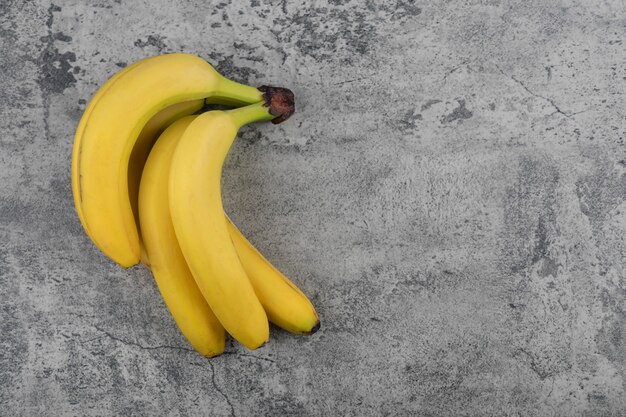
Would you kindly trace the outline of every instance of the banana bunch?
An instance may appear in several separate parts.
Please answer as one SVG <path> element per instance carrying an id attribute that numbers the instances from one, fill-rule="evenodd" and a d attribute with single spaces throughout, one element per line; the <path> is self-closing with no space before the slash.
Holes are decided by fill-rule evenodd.
<path id="1" fill-rule="evenodd" d="M 257 349 L 269 340 L 269 321 L 286 330 L 298 334 L 313 334 L 319 327 L 319 321 L 312 303 L 292 282 L 265 259 L 228 218 L 222 206 L 220 181 L 224 160 L 240 128 L 249 123 L 265 121 L 282 122 L 294 112 L 294 98 L 290 90 L 274 87 L 254 88 L 228 80 L 202 59 L 193 55 L 180 53 L 156 56 L 142 60 L 118 72 L 98 90 L 84 112 L 75 135 L 72 160 L 72 189 L 77 212 L 85 232 L 104 254 L 124 268 L 142 262 L 150 267 L 164 300 L 180 330 L 194 349 L 203 355 L 211 357 L 224 352 L 226 332 L 249 349 Z M 207 104 L 220 104 L 235 108 L 230 110 L 199 112 Z"/>

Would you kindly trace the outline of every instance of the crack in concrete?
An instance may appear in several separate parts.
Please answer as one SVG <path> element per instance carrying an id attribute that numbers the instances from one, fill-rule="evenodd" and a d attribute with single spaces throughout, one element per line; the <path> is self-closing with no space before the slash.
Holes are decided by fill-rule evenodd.
<path id="1" fill-rule="evenodd" d="M 550 390 L 546 396 L 543 402 L 543 403 L 552 408 L 553 408 L 549 403 L 548 405 L 548 401 L 554 390 L 555 380 L 556 379 L 552 379 L 552 382 Z"/>
<path id="2" fill-rule="evenodd" d="M 564 114 L 566 117 L 571 118 L 572 116 L 587 112 L 591 109 L 584 109 L 579 111 L 567 114 L 558 111 L 554 111 L 554 112 L 549 114 L 548 117 L 558 113 Z"/>
<path id="3" fill-rule="evenodd" d="M 535 360 L 534 356 L 523 348 L 519 348 L 518 351 L 522 353 L 527 356 L 527 357 L 530 361 L 530 367 L 533 372 L 541 379 L 539 380 L 544 380 L 549 377 L 551 377 L 553 373 L 551 372 L 541 370 Z"/>
<path id="4" fill-rule="evenodd" d="M 215 380 L 215 368 L 213 363 L 209 361 L 208 363 L 211 368 L 212 372 L 211 381 L 212 379 L 212 384 L 216 391 L 220 393 L 222 395 L 229 406 L 231 411 L 230 415 L 234 417 L 236 416 L 234 407 L 229 398 L 224 392 L 220 389 Z"/>
<path id="5" fill-rule="evenodd" d="M 92 326 L 97 330 L 113 340 L 128 346 L 132 346 L 137 347 L 143 350 L 151 350 L 168 349 L 196 353 L 195 350 L 176 346 L 163 345 L 153 346 L 145 346 L 137 342 L 128 341 L 118 337 L 103 329 L 98 326 Z M 226 401 L 230 409 L 230 414 L 232 417 L 236 417 L 234 406 L 226 394 L 217 384 L 215 378 L 215 368 L 214 363 L 209 360 L 207 363 L 210 367 L 212 372 L 211 378 L 212 384 L 215 389 Z M 253 355 L 239 354 L 239 356 L 253 357 L 257 359 L 272 362 L 272 360 L 264 358 L 257 357 Z M 224 354 L 237 354 L 234 352 L 224 352 Z M 98 339 L 91 339 L 86 342 L 97 340 Z"/>
<path id="6" fill-rule="evenodd" d="M 464 60 L 460 63 L 447 71 L 444 75 L 442 79 L 442 85 L 445 85 L 449 76 L 458 70 L 463 66 L 467 64 L 471 60 L 467 59 L 465 60 Z"/>
<path id="7" fill-rule="evenodd" d="M 535 97 L 540 98 L 549 103 L 556 111 L 552 113 L 548 116 L 558 113 L 568 118 L 570 118 L 575 115 L 588 111 L 587 109 L 572 113 L 565 112 L 555 103 L 553 99 L 536 93 L 531 90 L 520 80 L 511 75 L 506 74 L 498 65 L 495 65 L 499 72 L 505 76 L 511 79 L 523 88 L 527 92 L 531 95 Z"/>
<path id="8" fill-rule="evenodd" d="M 162 345 L 152 346 L 146 346 L 136 342 L 126 340 L 116 336 L 98 326 L 92 326 L 97 330 L 113 340 L 129 346 L 134 346 L 144 350 L 151 350 L 166 349 L 177 350 L 194 353 L 198 353 L 195 350 L 179 346 Z M 231 355 L 239 357 L 251 358 L 256 360 L 263 361 L 275 364 L 274 360 L 250 354 L 231 351 L 224 351 L 222 355 Z M 95 337 L 81 342 L 81 344 L 89 343 L 93 341 L 101 339 L 101 337 Z"/>
<path id="9" fill-rule="evenodd" d="M 338 82 L 332 84 L 332 85 L 337 86 L 346 84 L 360 81 L 369 78 L 367 77 L 360 77 L 362 78 L 351 79 Z"/>
<path id="10" fill-rule="evenodd" d="M 92 326 L 97 330 L 105 335 L 111 339 L 119 342 L 125 345 L 130 346 L 134 346 L 139 348 L 143 350 L 153 350 L 166 349 L 183 351 L 187 352 L 196 353 L 195 350 L 178 346 L 161 345 L 153 346 L 145 346 L 137 342 L 128 341 L 118 337 L 103 329 L 97 326 Z M 92 341 L 97 339 L 92 339 L 86 342 Z"/>
<path id="11" fill-rule="evenodd" d="M 271 359 L 257 356 L 249 354 L 230 351 L 232 352 L 223 352 L 223 355 L 233 355 L 241 357 L 247 357 L 255 359 L 272 363 L 276 363 L 277 362 Z"/>

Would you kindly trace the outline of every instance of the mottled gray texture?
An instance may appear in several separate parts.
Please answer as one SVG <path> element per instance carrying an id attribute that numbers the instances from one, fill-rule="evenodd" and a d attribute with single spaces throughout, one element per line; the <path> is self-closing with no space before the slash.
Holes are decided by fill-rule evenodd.
<path id="1" fill-rule="evenodd" d="M 298 416 L 626 416 L 626 97 L 626 12 L 623 0 L 320 1 L 310 4 L 258 1 L 56 1 L 3 0 L 0 4 L 0 185 L 0 416 L 201 416 L 293 415 Z M 141 57 L 173 51 L 196 52 L 233 79 L 255 85 L 269 83 L 292 87 L 298 99 L 296 115 L 286 124 L 245 127 L 229 157 L 223 178 L 226 209 L 260 250 L 311 296 L 322 318 L 322 329 L 312 337 L 297 337 L 273 328 L 270 343 L 253 353 L 229 341 L 228 354 L 209 361 L 191 352 L 165 307 L 148 270 L 140 266 L 124 271 L 100 254 L 82 231 L 72 204 L 69 165 L 73 132 L 90 96 L 112 73 Z"/>

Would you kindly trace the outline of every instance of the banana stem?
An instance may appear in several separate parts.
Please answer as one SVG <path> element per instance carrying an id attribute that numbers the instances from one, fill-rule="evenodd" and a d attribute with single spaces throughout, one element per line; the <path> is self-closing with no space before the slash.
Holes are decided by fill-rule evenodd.
<path id="1" fill-rule="evenodd" d="M 258 102 L 263 102 L 263 93 L 256 88 L 235 82 L 222 76 L 212 97 L 211 97 L 206 100 L 208 104 L 227 102 L 233 105 L 246 105 Z"/>
<path id="2" fill-rule="evenodd" d="M 292 92 L 286 88 L 263 86 L 257 90 L 263 93 L 262 97 L 263 101 L 250 105 L 236 109 L 226 111 L 235 121 L 238 127 L 240 127 L 248 123 L 266 121 L 272 120 L 274 124 L 280 123 L 290 117 L 293 113 L 295 109 L 294 96 Z"/>
<path id="3" fill-rule="evenodd" d="M 268 121 L 277 117 L 271 113 L 269 108 L 262 102 L 261 102 L 231 110 L 227 110 L 226 113 L 230 115 L 235 122 L 238 128 L 250 123 Z"/>

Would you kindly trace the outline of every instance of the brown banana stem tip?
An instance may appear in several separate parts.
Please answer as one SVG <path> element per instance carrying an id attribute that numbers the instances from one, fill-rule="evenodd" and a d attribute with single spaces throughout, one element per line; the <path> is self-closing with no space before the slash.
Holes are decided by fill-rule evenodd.
<path id="1" fill-rule="evenodd" d="M 295 111 L 295 100 L 293 92 L 287 88 L 267 86 L 262 86 L 257 89 L 262 92 L 265 102 L 265 106 L 269 108 L 271 114 L 277 116 L 272 122 L 274 124 L 278 124 L 288 119 Z"/>

